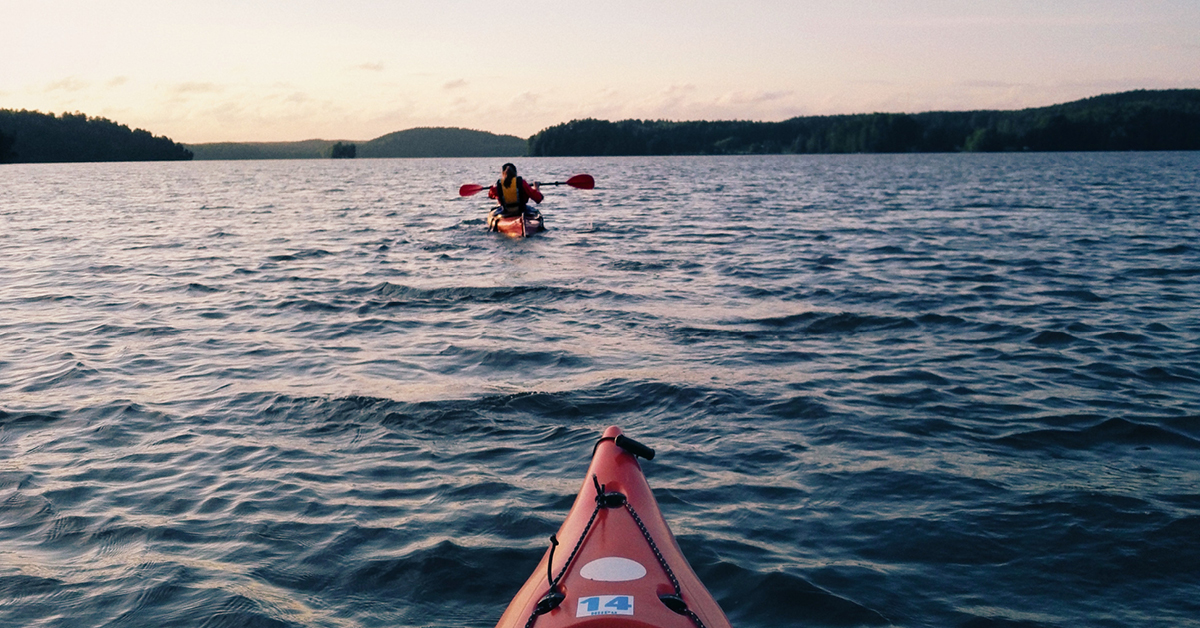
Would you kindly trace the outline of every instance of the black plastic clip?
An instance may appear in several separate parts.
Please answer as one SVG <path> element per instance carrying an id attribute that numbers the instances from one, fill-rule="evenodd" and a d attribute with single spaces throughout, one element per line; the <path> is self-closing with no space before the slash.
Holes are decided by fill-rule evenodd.
<path id="1" fill-rule="evenodd" d="M 540 599 L 536 606 L 534 611 L 535 615 L 543 615 L 555 609 L 565 600 L 566 596 L 556 589 L 551 589 L 547 594 Z"/>
<path id="2" fill-rule="evenodd" d="M 597 492 L 596 501 L 599 508 L 614 508 L 624 506 L 627 500 L 626 496 L 622 493 L 616 492 L 605 492 L 604 485 L 599 484 L 597 476 L 593 475 L 593 481 Z"/>

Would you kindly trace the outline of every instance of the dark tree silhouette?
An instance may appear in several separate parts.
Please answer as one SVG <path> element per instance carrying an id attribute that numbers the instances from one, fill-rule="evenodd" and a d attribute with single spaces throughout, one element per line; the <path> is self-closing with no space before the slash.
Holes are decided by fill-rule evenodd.
<path id="1" fill-rule="evenodd" d="M 1040 151 L 1200 150 L 1200 90 L 1137 91 L 1100 96 L 1055 106 L 1014 111 L 931 112 L 915 114 L 875 114 L 801 117 L 779 122 L 748 122 L 742 121 L 686 122 L 629 120 L 614 122 L 591 119 L 577 120 L 545 129 L 529 139 L 529 153 L 534 156 L 820 153 L 847 153 Z"/>
<path id="2" fill-rule="evenodd" d="M 331 148 L 330 156 L 334 159 L 352 159 L 356 157 L 357 148 L 354 143 L 348 143 L 336 142 Z"/>
<path id="3" fill-rule="evenodd" d="M 8 135 L 1 131 L 0 132 L 0 163 L 8 163 L 10 160 L 11 151 L 16 139 L 14 135 Z"/>
<path id="4" fill-rule="evenodd" d="M 133 129 L 104 118 L 89 117 L 81 113 L 64 113 L 60 116 L 25 110 L 20 111 L 0 109 L 0 135 L 10 139 L 0 141 L 0 148 L 7 141 L 7 153 L 0 151 L 0 159 L 12 162 L 65 162 L 185 160 L 192 158 L 192 153 L 182 146 L 165 137 L 155 136 L 143 129 Z"/>

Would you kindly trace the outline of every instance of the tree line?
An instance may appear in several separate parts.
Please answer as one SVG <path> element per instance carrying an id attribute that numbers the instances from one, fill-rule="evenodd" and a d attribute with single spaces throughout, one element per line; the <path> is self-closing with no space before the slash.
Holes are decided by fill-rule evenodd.
<path id="1" fill-rule="evenodd" d="M 168 138 L 154 135 L 142 129 L 133 129 L 102 117 L 90 117 L 80 113 L 64 113 L 59 116 L 33 111 L 0 109 L 0 163 L 19 163 L 187 160 L 192 158 L 192 152 Z"/>
<path id="2" fill-rule="evenodd" d="M 527 139 L 518 137 L 460 128 L 440 128 L 419 127 L 387 134 L 368 141 L 354 142 L 342 140 L 308 140 L 296 142 L 232 142 L 192 144 L 186 148 L 193 151 L 197 160 L 282 159 L 360 158 L 521 157 L 527 154 Z"/>
<path id="3" fill-rule="evenodd" d="M 797 117 L 782 122 L 712 121 L 685 122 L 629 120 L 615 122 L 592 119 L 577 120 L 547 128 L 528 139 L 531 156 L 702 155 L 795 153 L 878 153 L 937 152 L 1200 150 L 1200 90 L 1182 90 L 1136 91 L 1099 96 L 1055 106 L 1014 111 L 931 112 L 914 114 L 880 113 L 852 115 Z"/>

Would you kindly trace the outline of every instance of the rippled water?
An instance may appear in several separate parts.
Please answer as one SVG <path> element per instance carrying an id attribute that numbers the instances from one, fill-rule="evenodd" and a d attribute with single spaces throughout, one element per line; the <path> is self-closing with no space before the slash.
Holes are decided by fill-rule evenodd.
<path id="1" fill-rule="evenodd" d="M 0 167 L 0 626 L 491 626 L 533 568 L 580 486 L 593 440 L 612 423 L 660 451 L 644 469 L 688 559 L 736 626 L 1200 626 L 1200 153 L 1160 153 L 524 160 L 523 175 L 546 181 L 588 171 L 600 182 L 598 190 L 547 189 L 547 233 L 519 242 L 484 233 L 482 200 L 456 198 L 459 184 L 493 180 L 493 160 L 395 160 L 16 165 Z"/>

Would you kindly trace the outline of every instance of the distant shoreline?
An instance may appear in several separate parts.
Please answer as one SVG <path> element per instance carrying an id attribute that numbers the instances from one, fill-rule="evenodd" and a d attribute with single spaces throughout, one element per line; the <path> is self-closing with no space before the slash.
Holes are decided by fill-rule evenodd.
<path id="1" fill-rule="evenodd" d="M 1134 151 L 1169 150 L 1200 150 L 1200 90 L 1136 91 L 1104 95 L 1054 106 L 1011 111 L 930 112 L 914 114 L 885 113 L 800 117 L 780 122 L 685 122 L 626 120 L 618 122 L 591 119 L 577 120 L 545 129 L 529 139 L 530 156 L 619 156 L 890 153 Z"/>
<path id="2" fill-rule="evenodd" d="M 798 117 L 780 122 L 720 121 L 576 120 L 546 128 L 527 139 L 455 127 L 421 127 L 395 132 L 367 141 L 313 139 L 293 142 L 226 142 L 183 144 L 108 120 L 77 113 L 58 116 L 33 111 L 0 109 L 0 163 L 16 163 L 191 160 L 321 159 L 335 156 L 365 158 L 401 158 L 718 155 L 879 153 L 1167 151 L 1200 150 L 1200 89 L 1140 90 L 1104 95 L 1052 106 L 1009 111 L 991 110 L 957 112 L 881 113 Z"/>
<path id="3" fill-rule="evenodd" d="M 313 139 L 293 142 L 226 142 L 191 144 L 187 145 L 197 160 L 313 159 L 330 158 L 333 147 L 337 144 L 355 145 L 355 158 L 442 158 L 465 157 L 519 157 L 527 155 L 527 140 L 520 137 L 452 127 L 419 127 L 389 134 L 367 141 Z"/>

